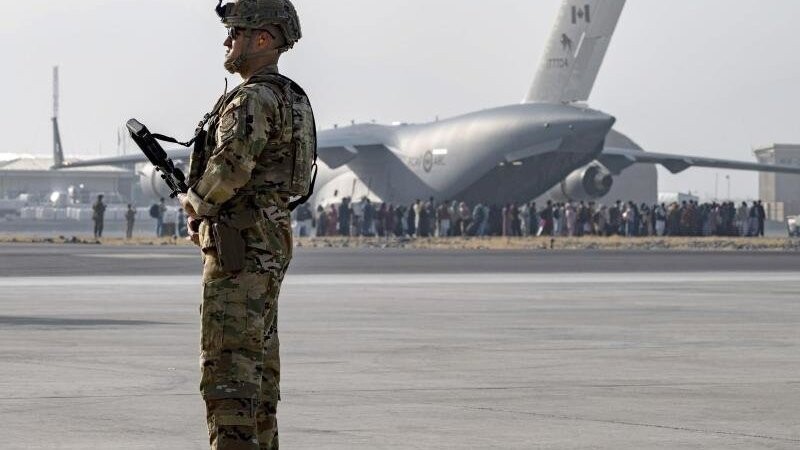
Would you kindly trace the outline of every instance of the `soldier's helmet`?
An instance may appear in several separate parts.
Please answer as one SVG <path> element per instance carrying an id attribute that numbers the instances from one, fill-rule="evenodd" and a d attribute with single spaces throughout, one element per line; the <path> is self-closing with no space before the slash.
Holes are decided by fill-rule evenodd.
<path id="1" fill-rule="evenodd" d="M 216 10 L 224 25 L 229 28 L 264 29 L 270 26 L 277 27 L 283 34 L 286 44 L 283 49 L 285 50 L 293 47 L 295 43 L 302 38 L 302 33 L 299 18 L 295 8 L 290 0 L 235 0 L 223 5 L 223 0 L 219 0 Z"/>

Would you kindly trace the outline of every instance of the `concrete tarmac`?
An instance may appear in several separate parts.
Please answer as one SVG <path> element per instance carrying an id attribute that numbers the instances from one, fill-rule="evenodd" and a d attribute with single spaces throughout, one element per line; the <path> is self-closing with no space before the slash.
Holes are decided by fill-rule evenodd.
<path id="1" fill-rule="evenodd" d="M 283 371 L 282 402 L 278 413 L 284 449 L 800 449 L 800 308 L 797 297 L 800 281 L 796 255 L 745 254 L 599 253 L 586 252 L 525 254 L 510 252 L 461 253 L 300 250 L 282 291 L 280 317 Z M 193 249 L 36 246 L 4 246 L 0 248 L 0 415 L 2 427 L 1 449 L 207 449 L 203 405 L 198 393 L 199 288 L 198 263 Z"/>

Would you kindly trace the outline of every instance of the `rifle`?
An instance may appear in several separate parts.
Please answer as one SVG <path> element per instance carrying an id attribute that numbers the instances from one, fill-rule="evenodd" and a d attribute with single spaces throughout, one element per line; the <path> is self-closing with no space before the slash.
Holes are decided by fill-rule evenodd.
<path id="1" fill-rule="evenodd" d="M 183 172 L 177 168 L 158 142 L 155 137 L 145 126 L 135 119 L 132 119 L 127 122 L 127 127 L 132 138 L 151 163 L 156 169 L 172 191 L 169 197 L 174 198 L 180 194 L 184 194 L 188 192 L 189 188 L 186 182 L 186 178 Z"/>

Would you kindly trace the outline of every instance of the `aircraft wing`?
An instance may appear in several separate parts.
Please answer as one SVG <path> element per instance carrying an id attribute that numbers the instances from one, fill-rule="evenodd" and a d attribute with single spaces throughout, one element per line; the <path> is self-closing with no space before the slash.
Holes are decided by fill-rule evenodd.
<path id="1" fill-rule="evenodd" d="M 756 163 L 701 157 L 659 153 L 654 153 L 622 148 L 612 148 L 606 147 L 598 158 L 599 161 L 615 174 L 619 174 L 626 168 L 637 163 L 660 164 L 672 173 L 676 174 L 684 171 L 691 167 L 699 167 L 768 172 L 795 174 L 800 174 L 800 167 L 796 166 Z"/>
<path id="2" fill-rule="evenodd" d="M 101 166 L 110 166 L 143 163 L 149 162 L 144 154 L 140 153 L 115 157 L 84 160 L 78 160 L 64 163 L 63 165 L 54 169 L 58 169 Z M 192 151 L 188 149 L 177 149 L 175 150 L 165 150 L 172 161 L 188 161 Z"/>
<path id="3" fill-rule="evenodd" d="M 329 135 L 323 135 L 319 136 L 318 145 L 318 156 L 326 165 L 332 169 L 336 169 L 349 163 L 357 157 L 360 151 L 377 148 L 387 149 L 380 136 L 376 136 L 369 132 L 363 132 L 341 133 L 333 136 Z"/>

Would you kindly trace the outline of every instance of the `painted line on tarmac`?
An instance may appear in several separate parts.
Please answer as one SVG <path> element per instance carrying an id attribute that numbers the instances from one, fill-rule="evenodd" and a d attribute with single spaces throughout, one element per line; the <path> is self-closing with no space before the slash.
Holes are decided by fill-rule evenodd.
<path id="1" fill-rule="evenodd" d="M 145 260 L 162 259 L 160 260 L 169 259 L 200 259 L 200 255 L 176 254 L 142 253 L 140 254 L 130 253 L 111 253 L 107 254 L 78 254 L 73 256 L 84 258 L 112 259 L 127 260 Z"/>
<path id="2" fill-rule="evenodd" d="M 293 286 L 390 286 L 409 287 L 429 285 L 456 285 L 460 286 L 475 285 L 502 285 L 577 286 L 617 284 L 624 286 L 647 284 L 654 285 L 658 284 L 689 283 L 701 284 L 712 283 L 743 284 L 778 283 L 800 283 L 800 273 L 718 272 L 702 272 L 698 273 L 606 273 L 502 274 L 483 273 L 467 274 L 391 274 L 387 275 L 367 274 L 345 274 L 287 275 L 284 285 Z M 89 277 L 85 276 L 39 277 L 0 277 L 0 288 L 35 287 L 93 287 L 102 286 L 125 287 L 158 287 L 182 285 L 195 286 L 201 282 L 200 274 L 175 276 L 107 276 Z"/>

